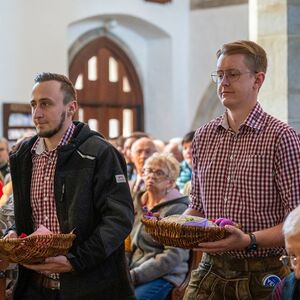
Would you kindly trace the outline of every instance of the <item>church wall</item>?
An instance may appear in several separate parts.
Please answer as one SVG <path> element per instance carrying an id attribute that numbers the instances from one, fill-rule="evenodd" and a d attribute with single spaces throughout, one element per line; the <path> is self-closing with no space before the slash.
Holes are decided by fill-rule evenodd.
<path id="1" fill-rule="evenodd" d="M 228 6 L 211 9 L 194 10 L 191 14 L 190 23 L 190 51 L 189 74 L 190 78 L 189 95 L 189 119 L 192 121 L 196 112 L 203 95 L 211 83 L 210 73 L 216 69 L 216 52 L 220 47 L 224 43 L 240 39 L 248 39 L 248 7 L 247 3 L 242 5 Z"/>
<path id="2" fill-rule="evenodd" d="M 82 30 L 70 32 L 71 25 L 84 20 L 99 17 L 98 25 L 102 22 L 101 17 L 112 15 L 124 15 L 144 21 L 136 24 L 149 23 L 145 28 L 134 27 L 134 22 L 121 23 L 121 27 L 116 29 L 114 34 L 121 39 L 130 50 L 140 75 L 144 93 L 145 109 L 145 130 L 159 138 L 166 139 L 176 135 L 178 131 L 182 130 L 182 126 L 187 127 L 184 121 L 179 123 L 177 115 L 180 111 L 182 121 L 186 119 L 187 108 L 186 101 L 188 93 L 187 81 L 188 69 L 188 23 L 189 3 L 185 0 L 175 0 L 170 4 L 160 5 L 139 0 L 63 0 L 40 1 L 36 0 L 9 0 L 1 3 L 1 20 L 0 33 L 4 41 L 4 46 L 0 50 L 0 102 L 28 102 L 34 76 L 37 72 L 48 71 L 68 74 L 68 51 L 77 34 L 81 34 Z M 93 27 L 97 22 L 93 25 L 87 24 L 79 26 Z M 161 117 L 160 106 L 165 113 Z M 152 63 L 156 59 L 156 66 Z M 150 28 L 156 27 L 156 31 Z"/>
<path id="3" fill-rule="evenodd" d="M 68 74 L 69 50 L 77 39 L 89 30 L 109 25 L 108 34 L 120 41 L 136 67 L 143 87 L 145 111 L 145 130 L 155 137 L 166 140 L 175 136 L 181 136 L 190 130 L 196 108 L 210 81 L 210 74 L 215 68 L 215 51 L 221 44 L 230 40 L 248 37 L 248 5 L 242 5 L 200 10 L 189 10 L 189 1 L 175 0 L 170 4 L 160 5 L 138 0 L 63 0 L 40 1 L 36 0 L 11 0 L 1 3 L 0 33 L 4 42 L 0 50 L 0 102 L 28 102 L 34 75 L 42 71 L 48 71 Z M 114 20 L 111 25 L 108 20 Z"/>

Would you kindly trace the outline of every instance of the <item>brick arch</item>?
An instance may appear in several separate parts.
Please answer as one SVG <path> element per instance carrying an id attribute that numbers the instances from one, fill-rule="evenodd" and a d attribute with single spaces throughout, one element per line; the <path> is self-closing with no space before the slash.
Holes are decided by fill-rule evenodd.
<path id="1" fill-rule="evenodd" d="M 144 114 L 142 89 L 138 75 L 132 62 L 126 53 L 120 46 L 107 36 L 102 36 L 91 41 L 82 48 L 73 58 L 69 67 L 69 76 L 73 83 L 78 87 L 78 82 L 81 77 L 81 89 L 77 89 L 78 97 L 78 103 L 83 112 L 83 121 L 88 122 L 89 118 L 98 120 L 98 129 L 104 136 L 109 137 L 109 120 L 114 119 L 118 120 L 119 126 L 119 135 L 123 135 L 124 121 L 124 110 L 131 112 L 132 118 L 132 131 L 142 131 L 144 128 Z M 109 81 L 109 59 L 113 57 L 118 75 L 118 80 Z M 93 57 L 96 67 L 93 80 L 89 80 L 89 60 Z"/>

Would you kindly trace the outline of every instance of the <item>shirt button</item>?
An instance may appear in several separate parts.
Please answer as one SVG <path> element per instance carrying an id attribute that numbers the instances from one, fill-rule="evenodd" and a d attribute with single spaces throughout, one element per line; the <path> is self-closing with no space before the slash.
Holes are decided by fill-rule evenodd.
<path id="1" fill-rule="evenodd" d="M 227 179 L 228 182 L 230 182 L 230 176 L 228 176 Z"/>
<path id="2" fill-rule="evenodd" d="M 50 199 L 48 197 L 43 197 L 45 198 L 42 200 L 47 201 Z"/>
<path id="3" fill-rule="evenodd" d="M 45 180 L 49 180 L 49 177 L 45 177 Z"/>

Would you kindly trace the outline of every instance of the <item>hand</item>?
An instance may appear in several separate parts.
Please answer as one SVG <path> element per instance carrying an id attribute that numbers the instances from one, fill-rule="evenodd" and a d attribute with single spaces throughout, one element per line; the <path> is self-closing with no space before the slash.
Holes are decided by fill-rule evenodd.
<path id="1" fill-rule="evenodd" d="M 48 275 L 55 273 L 61 273 L 70 272 L 73 270 L 72 266 L 66 256 L 55 256 L 57 257 L 52 257 L 46 258 L 44 263 L 38 264 L 23 264 L 23 266 L 27 268 L 43 274 Z"/>
<path id="2" fill-rule="evenodd" d="M 212 253 L 212 254 L 216 253 L 229 251 L 232 250 L 244 250 L 250 243 L 250 239 L 249 235 L 244 233 L 243 231 L 238 228 L 234 226 L 228 225 L 224 226 L 225 230 L 231 234 L 226 238 L 215 242 L 211 242 L 201 243 L 199 244 L 197 249 L 203 252 Z"/>
<path id="3" fill-rule="evenodd" d="M 17 238 L 18 237 L 17 233 L 13 230 L 9 230 L 8 232 L 4 237 L 4 239 L 11 238 Z"/>

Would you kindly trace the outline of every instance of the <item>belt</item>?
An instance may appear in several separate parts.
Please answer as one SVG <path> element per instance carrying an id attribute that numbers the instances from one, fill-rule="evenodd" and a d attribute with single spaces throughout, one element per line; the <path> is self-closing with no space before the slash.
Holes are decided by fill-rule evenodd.
<path id="1" fill-rule="evenodd" d="M 212 256 L 204 252 L 202 262 L 211 264 L 215 267 L 226 270 L 239 271 L 253 272 L 262 271 L 260 272 L 273 270 L 277 268 L 279 269 L 283 266 L 279 259 L 279 256 L 265 257 L 243 258 L 243 259 L 232 257 L 227 255 L 223 255 L 217 256 L 219 255 Z"/>
<path id="2" fill-rule="evenodd" d="M 55 290 L 59 290 L 60 288 L 60 281 L 48 277 L 42 274 L 35 272 L 34 272 L 32 276 L 32 282 L 34 285 L 48 289 Z"/>

